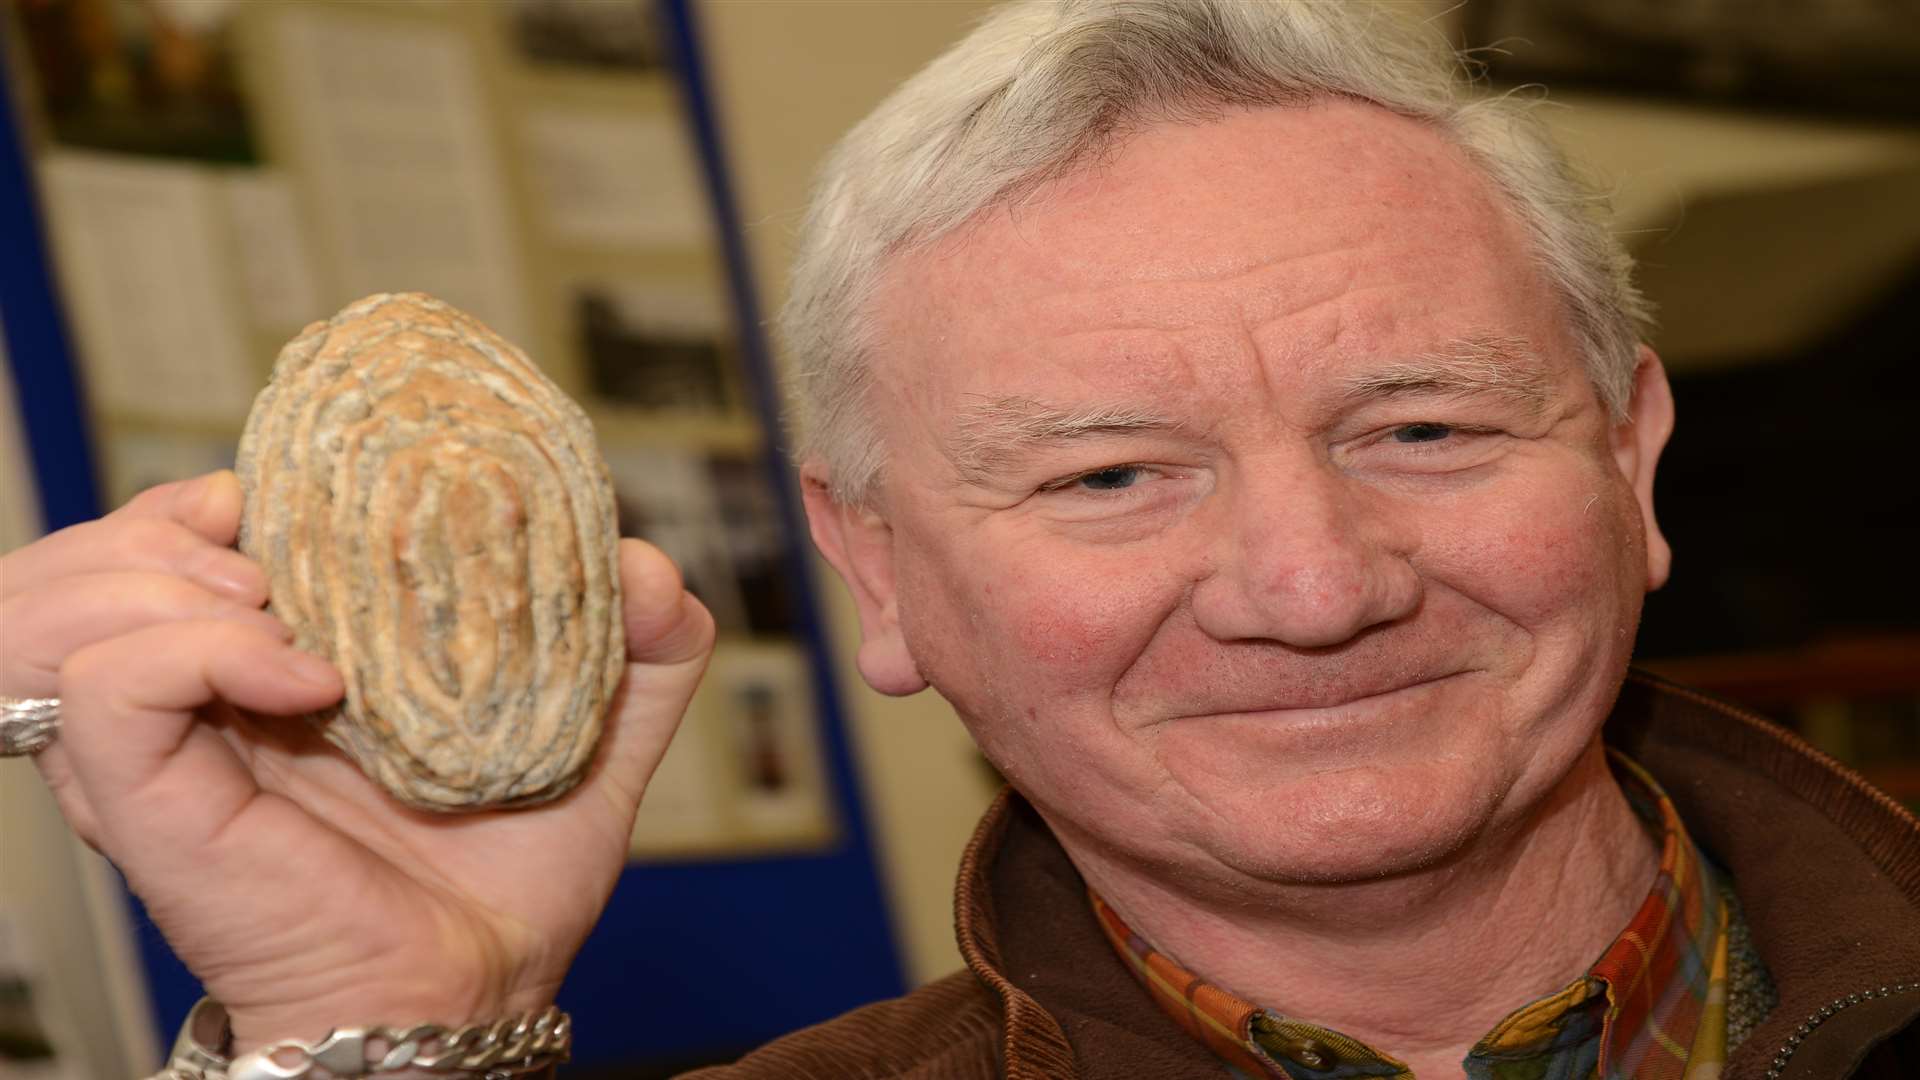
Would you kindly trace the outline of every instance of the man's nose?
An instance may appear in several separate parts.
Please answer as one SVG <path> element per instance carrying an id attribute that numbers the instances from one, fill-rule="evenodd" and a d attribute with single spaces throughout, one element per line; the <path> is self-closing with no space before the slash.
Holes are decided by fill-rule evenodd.
<path id="1" fill-rule="evenodd" d="M 1362 490 L 1333 470 L 1313 468 L 1242 480 L 1218 503 L 1208 543 L 1212 565 L 1193 591 L 1193 612 L 1201 629 L 1217 640 L 1265 639 L 1303 648 L 1338 645 L 1372 626 L 1403 618 L 1419 604 L 1423 583 L 1408 559 L 1417 541 L 1403 518 L 1383 508 L 1379 494 Z"/>

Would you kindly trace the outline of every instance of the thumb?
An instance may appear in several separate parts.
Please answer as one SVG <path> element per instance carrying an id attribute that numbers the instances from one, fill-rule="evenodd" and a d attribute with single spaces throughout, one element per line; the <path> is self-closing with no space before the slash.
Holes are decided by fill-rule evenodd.
<path id="1" fill-rule="evenodd" d="M 658 547 L 630 538 L 621 540 L 620 560 L 626 644 L 630 665 L 673 667 L 698 660 L 702 668 L 712 647 L 715 633 L 713 619 L 702 603 L 686 590 L 677 567 Z"/>
<path id="2" fill-rule="evenodd" d="M 628 664 L 609 709 L 604 746 L 597 759 L 594 778 L 614 802 L 614 810 L 630 825 L 646 785 L 665 754 L 710 658 L 715 634 L 713 618 L 701 602 L 686 590 L 676 566 L 656 547 L 634 539 L 621 540 L 620 561 Z"/>

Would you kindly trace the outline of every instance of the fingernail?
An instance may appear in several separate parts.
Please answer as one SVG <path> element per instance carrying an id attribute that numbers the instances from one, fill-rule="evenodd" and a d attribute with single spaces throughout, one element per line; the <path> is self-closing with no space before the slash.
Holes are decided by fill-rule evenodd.
<path id="1" fill-rule="evenodd" d="M 249 601 L 259 599 L 262 594 L 258 578 L 239 574 L 214 572 L 204 576 L 202 581 L 215 591 L 237 601 Z"/>
<path id="2" fill-rule="evenodd" d="M 218 476 L 219 470 L 211 473 L 202 474 L 189 478 L 182 490 L 182 495 L 188 498 L 201 498 L 211 486 L 214 477 Z"/>
<path id="3" fill-rule="evenodd" d="M 284 655 L 282 663 L 287 674 L 300 681 L 317 686 L 333 686 L 337 680 L 337 673 L 331 664 L 321 657 L 296 649 L 291 649 Z"/>
<path id="4" fill-rule="evenodd" d="M 191 571 L 193 577 L 212 590 L 244 603 L 256 604 L 267 595 L 264 572 L 251 560 L 226 550 L 217 550 Z"/>
<path id="5" fill-rule="evenodd" d="M 215 494 L 221 478 L 232 470 L 223 469 L 192 478 L 182 493 L 183 505 L 191 509 L 200 509 Z"/>

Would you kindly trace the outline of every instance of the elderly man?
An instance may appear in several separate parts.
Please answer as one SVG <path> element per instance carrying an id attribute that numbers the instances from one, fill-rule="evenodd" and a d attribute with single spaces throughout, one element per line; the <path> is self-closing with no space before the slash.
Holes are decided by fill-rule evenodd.
<path id="1" fill-rule="evenodd" d="M 956 906 L 966 972 L 767 1047 L 714 1077 L 1816 1077 L 1912 1075 L 1920 997 L 1920 830 L 1901 808 L 1774 727 L 1694 694 L 1626 674 L 1642 597 L 1669 572 L 1650 497 L 1673 406 L 1620 251 L 1519 107 L 1467 99 L 1425 40 L 1356 4 L 1116 1 L 1010 7 L 908 83 L 848 137 L 827 166 L 804 241 L 785 329 L 802 374 L 803 482 L 815 539 L 858 600 L 864 678 L 888 694 L 938 689 L 1012 784 L 967 849 Z M 166 489 L 7 557 L 5 694 L 61 699 L 63 731 L 37 758 L 75 829 L 116 861 L 231 1021 L 208 1009 L 181 1075 L 213 1075 L 270 1039 L 316 1040 L 335 1025 L 481 1022 L 547 1004 L 616 876 L 634 807 L 703 663 L 712 625 L 659 555 L 632 541 L 623 553 L 631 659 L 601 764 L 581 792 L 544 809 L 446 822 L 401 810 L 300 727 L 271 720 L 335 701 L 338 675 L 285 644 L 257 568 L 231 550 L 238 489 L 225 474 Z"/>

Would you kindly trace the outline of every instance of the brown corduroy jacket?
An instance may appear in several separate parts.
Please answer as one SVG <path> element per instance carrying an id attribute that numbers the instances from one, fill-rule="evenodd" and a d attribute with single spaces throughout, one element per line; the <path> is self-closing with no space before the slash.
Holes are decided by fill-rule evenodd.
<path id="1" fill-rule="evenodd" d="M 1697 693 L 1637 673 L 1629 679 L 1607 727 L 1607 740 L 1648 769 L 1672 797 L 1696 842 L 1730 872 L 1756 945 L 1778 988 L 1779 1003 L 1727 1062 L 1726 1080 L 1912 1080 L 1920 1075 L 1920 821 L 1857 776 L 1763 719 Z M 692 1074 L 700 1080 L 847 1080 L 858 1078 L 1068 1080 L 1136 1080 L 1225 1076 L 1224 1065 L 1161 1013 L 1118 959 L 1093 920 L 1080 877 L 1029 805 L 1004 793 L 981 822 L 962 863 L 956 900 L 957 933 L 967 968 L 896 1000 L 876 1004 L 771 1043 L 735 1064 Z"/>

